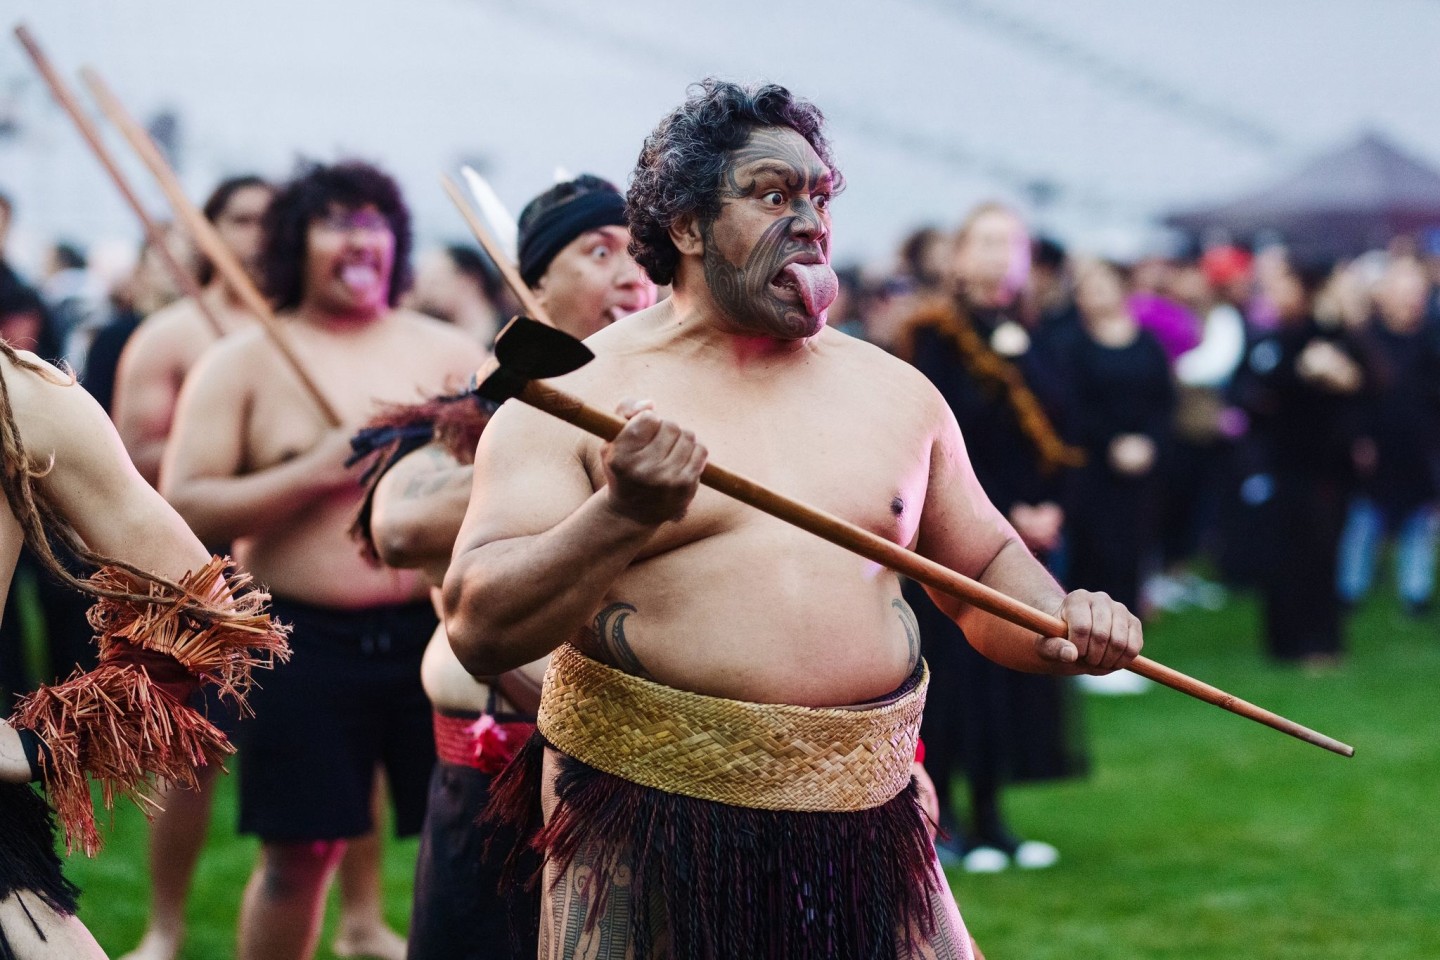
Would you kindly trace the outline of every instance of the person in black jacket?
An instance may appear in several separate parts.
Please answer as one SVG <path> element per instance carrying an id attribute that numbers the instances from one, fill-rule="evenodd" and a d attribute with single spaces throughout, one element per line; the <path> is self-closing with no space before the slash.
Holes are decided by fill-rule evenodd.
<path id="1" fill-rule="evenodd" d="M 1074 473 L 1068 499 L 1069 585 L 1105 592 L 1133 609 L 1139 605 L 1143 560 L 1155 541 L 1155 514 L 1161 474 L 1158 465 L 1171 437 L 1176 392 L 1165 352 L 1153 334 L 1138 325 L 1127 304 L 1124 277 L 1114 265 L 1101 261 L 1088 261 L 1077 272 L 1076 298 L 1082 322 L 1055 347 L 1064 356 L 1071 393 L 1071 435 L 1086 451 L 1086 464 Z"/>
<path id="2" fill-rule="evenodd" d="M 1425 318 L 1428 284 L 1418 261 L 1401 257 L 1390 264 L 1375 295 L 1378 312 L 1359 336 L 1375 366 L 1375 382 L 1367 408 L 1359 490 L 1351 503 L 1340 550 L 1339 587 L 1343 601 L 1354 605 L 1369 592 L 1381 543 L 1388 533 L 1395 537 L 1395 577 L 1402 605 L 1412 617 L 1429 609 L 1435 589 L 1436 542 L 1440 540 L 1440 322 Z"/>
<path id="3" fill-rule="evenodd" d="M 923 303 L 907 323 L 899 351 L 933 382 L 956 415 L 977 477 L 989 498 L 1004 513 L 1029 549 L 1048 562 L 1059 549 L 1065 517 L 1060 501 L 1063 474 L 1083 461 L 1081 452 L 1065 444 L 1054 419 L 1068 408 L 1055 360 L 1016 319 L 1015 300 L 1029 269 L 1029 238 L 1024 224 L 1011 209 L 987 203 L 973 210 L 957 234 L 954 266 L 955 296 Z M 1013 864 L 1032 868 L 1052 865 L 1059 855 L 1050 844 L 1016 837 L 1001 811 L 1000 795 L 1004 784 L 1079 776 L 1087 765 L 1071 682 L 1060 678 L 1017 673 L 987 660 L 971 647 L 955 624 L 935 607 L 917 583 L 904 586 L 904 597 L 915 611 L 935 688 L 953 691 L 953 696 L 931 697 L 922 726 L 927 765 L 939 797 L 941 827 L 950 835 L 936 844 L 944 860 L 962 860 L 967 871 L 994 872 Z M 952 780 L 963 772 L 970 791 L 969 825 L 963 829 L 955 818 Z"/>
<path id="4" fill-rule="evenodd" d="M 1353 457 L 1368 379 L 1360 348 L 1344 330 L 1321 328 L 1311 311 L 1325 272 L 1288 264 L 1273 277 L 1266 292 L 1280 319 L 1277 329 L 1253 343 L 1234 383 L 1237 400 L 1251 417 L 1251 428 L 1267 459 L 1273 484 L 1271 542 L 1261 583 L 1267 651 L 1276 660 L 1322 666 L 1337 662 L 1342 649 L 1340 598 L 1336 589 L 1337 550 L 1347 501 L 1354 479 Z"/>

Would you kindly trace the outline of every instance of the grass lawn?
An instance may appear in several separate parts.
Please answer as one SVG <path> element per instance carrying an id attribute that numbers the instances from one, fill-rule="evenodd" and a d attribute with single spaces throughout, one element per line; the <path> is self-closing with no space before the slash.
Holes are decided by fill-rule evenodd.
<path id="1" fill-rule="evenodd" d="M 1096 771 L 1084 782 L 1017 789 L 1006 795 L 1012 823 L 1023 833 L 1058 845 L 1062 862 L 1051 870 L 950 878 L 970 927 L 991 960 L 1097 958 L 1262 958 L 1266 960 L 1435 960 L 1440 957 L 1440 833 L 1435 824 L 1439 789 L 1440 619 L 1406 620 L 1389 598 L 1376 598 L 1351 620 L 1351 658 L 1335 672 L 1316 677 L 1268 666 L 1260 659 L 1255 607 L 1242 599 L 1221 612 L 1172 615 L 1149 627 L 1147 651 L 1154 658 L 1356 746 L 1357 756 L 1349 761 L 1162 688 L 1131 698 L 1086 698 L 1087 722 Z M 137 942 L 146 910 L 144 820 L 132 807 L 117 810 L 106 850 L 94 862 L 72 857 L 68 872 L 86 889 L 81 915 L 108 951 L 117 956 Z M 238 901 L 255 853 L 255 843 L 234 836 L 234 783 L 223 781 L 192 904 L 187 959 L 232 957 Z M 416 844 L 391 841 L 386 860 L 387 909 L 393 923 L 404 928 Z"/>

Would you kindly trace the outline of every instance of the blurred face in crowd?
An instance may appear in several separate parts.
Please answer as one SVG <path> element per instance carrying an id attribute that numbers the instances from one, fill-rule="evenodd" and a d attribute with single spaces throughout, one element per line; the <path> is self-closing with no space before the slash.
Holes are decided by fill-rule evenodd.
<path id="1" fill-rule="evenodd" d="M 984 306 L 1003 306 L 1009 304 L 1027 282 L 1030 266 L 1030 239 L 1024 225 L 1016 215 L 1007 210 L 996 208 L 978 213 L 957 239 L 954 251 L 954 273 L 962 288 L 973 299 Z"/>
<path id="2" fill-rule="evenodd" d="M 239 188 L 230 197 L 224 208 L 215 219 L 214 226 L 227 247 L 241 262 L 252 276 L 258 276 L 258 262 L 263 237 L 262 220 L 273 194 L 272 189 L 261 184 Z"/>
<path id="3" fill-rule="evenodd" d="M 374 205 L 368 204 L 355 208 L 333 204 L 327 215 L 311 222 L 307 232 L 307 251 L 305 273 L 305 299 L 309 305 L 328 313 L 347 315 L 374 315 L 387 311 L 390 280 L 394 265 L 395 237 L 386 218 Z"/>
<path id="4" fill-rule="evenodd" d="M 1282 262 L 1277 268 L 1262 275 L 1262 291 L 1268 301 L 1272 304 L 1282 321 L 1292 322 L 1304 319 L 1309 313 L 1309 298 L 1301 279 L 1289 265 Z"/>
<path id="5" fill-rule="evenodd" d="M 177 281 L 164 256 L 154 244 L 146 240 L 133 271 L 124 283 L 125 289 L 123 296 L 139 314 L 147 315 L 176 300 L 182 295 Z M 196 273 L 196 253 L 186 234 L 172 225 L 165 225 L 161 231 L 170 256 L 194 277 Z"/>
<path id="6" fill-rule="evenodd" d="M 1122 277 L 1114 267 L 1102 261 L 1092 260 L 1083 263 L 1077 268 L 1075 294 L 1076 304 L 1086 321 L 1106 319 L 1127 313 L 1126 297 L 1127 293 Z"/>
<path id="7" fill-rule="evenodd" d="M 1392 260 L 1377 285 L 1374 296 L 1376 305 L 1386 325 L 1396 331 L 1409 332 L 1419 328 L 1424 318 L 1425 303 L 1428 287 L 1423 269 L 1414 258 L 1405 257 Z"/>
<path id="8" fill-rule="evenodd" d="M 40 337 L 44 329 L 44 318 L 38 309 L 26 309 L 0 315 L 0 337 L 16 350 L 33 351 L 37 349 Z"/>
<path id="9" fill-rule="evenodd" d="M 537 297 L 557 326 L 576 337 L 584 338 L 623 317 L 653 305 L 656 300 L 656 287 L 629 253 L 630 231 L 623 226 L 607 225 L 581 234 L 564 247 L 554 258 L 534 289 Z"/>
<path id="10" fill-rule="evenodd" d="M 697 225 L 702 243 L 703 270 L 709 295 L 728 321 L 744 333 L 783 340 L 802 340 L 815 335 L 825 326 L 827 313 L 838 292 L 838 281 L 830 264 L 830 206 L 834 175 L 803 135 L 787 127 L 764 127 L 753 130 L 747 143 L 730 154 L 721 173 L 719 215 Z"/>
<path id="11" fill-rule="evenodd" d="M 1170 275 L 1166 292 L 1171 298 L 1192 309 L 1201 309 L 1206 305 L 1210 295 L 1209 285 L 1199 263 L 1189 262 L 1176 265 Z"/>

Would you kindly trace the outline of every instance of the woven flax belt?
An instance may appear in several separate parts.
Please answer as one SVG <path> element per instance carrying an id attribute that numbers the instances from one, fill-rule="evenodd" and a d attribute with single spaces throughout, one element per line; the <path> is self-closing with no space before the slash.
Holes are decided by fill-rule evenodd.
<path id="1" fill-rule="evenodd" d="M 689 693 L 629 675 L 590 659 L 567 643 L 552 655 L 538 717 L 539 731 L 558 749 L 596 769 L 657 790 L 731 805 L 768 810 L 845 812 L 874 808 L 895 797 L 909 783 L 929 675 L 926 667 L 917 686 L 894 701 L 862 709 L 824 709 L 743 702 Z"/>

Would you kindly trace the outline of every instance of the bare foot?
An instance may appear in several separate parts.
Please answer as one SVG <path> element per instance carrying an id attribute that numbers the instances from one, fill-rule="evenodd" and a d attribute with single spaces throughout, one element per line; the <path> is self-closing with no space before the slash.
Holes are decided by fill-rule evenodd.
<path id="1" fill-rule="evenodd" d="M 134 950 L 122 956 L 119 960 L 174 960 L 178 956 L 183 939 L 183 931 L 165 932 L 151 928 L 147 930 L 141 941 Z"/>
<path id="2" fill-rule="evenodd" d="M 332 950 L 336 957 L 345 960 L 364 958 L 368 960 L 406 960 L 407 945 L 406 940 L 387 926 L 381 924 L 371 928 L 339 933 L 332 946 Z"/>

